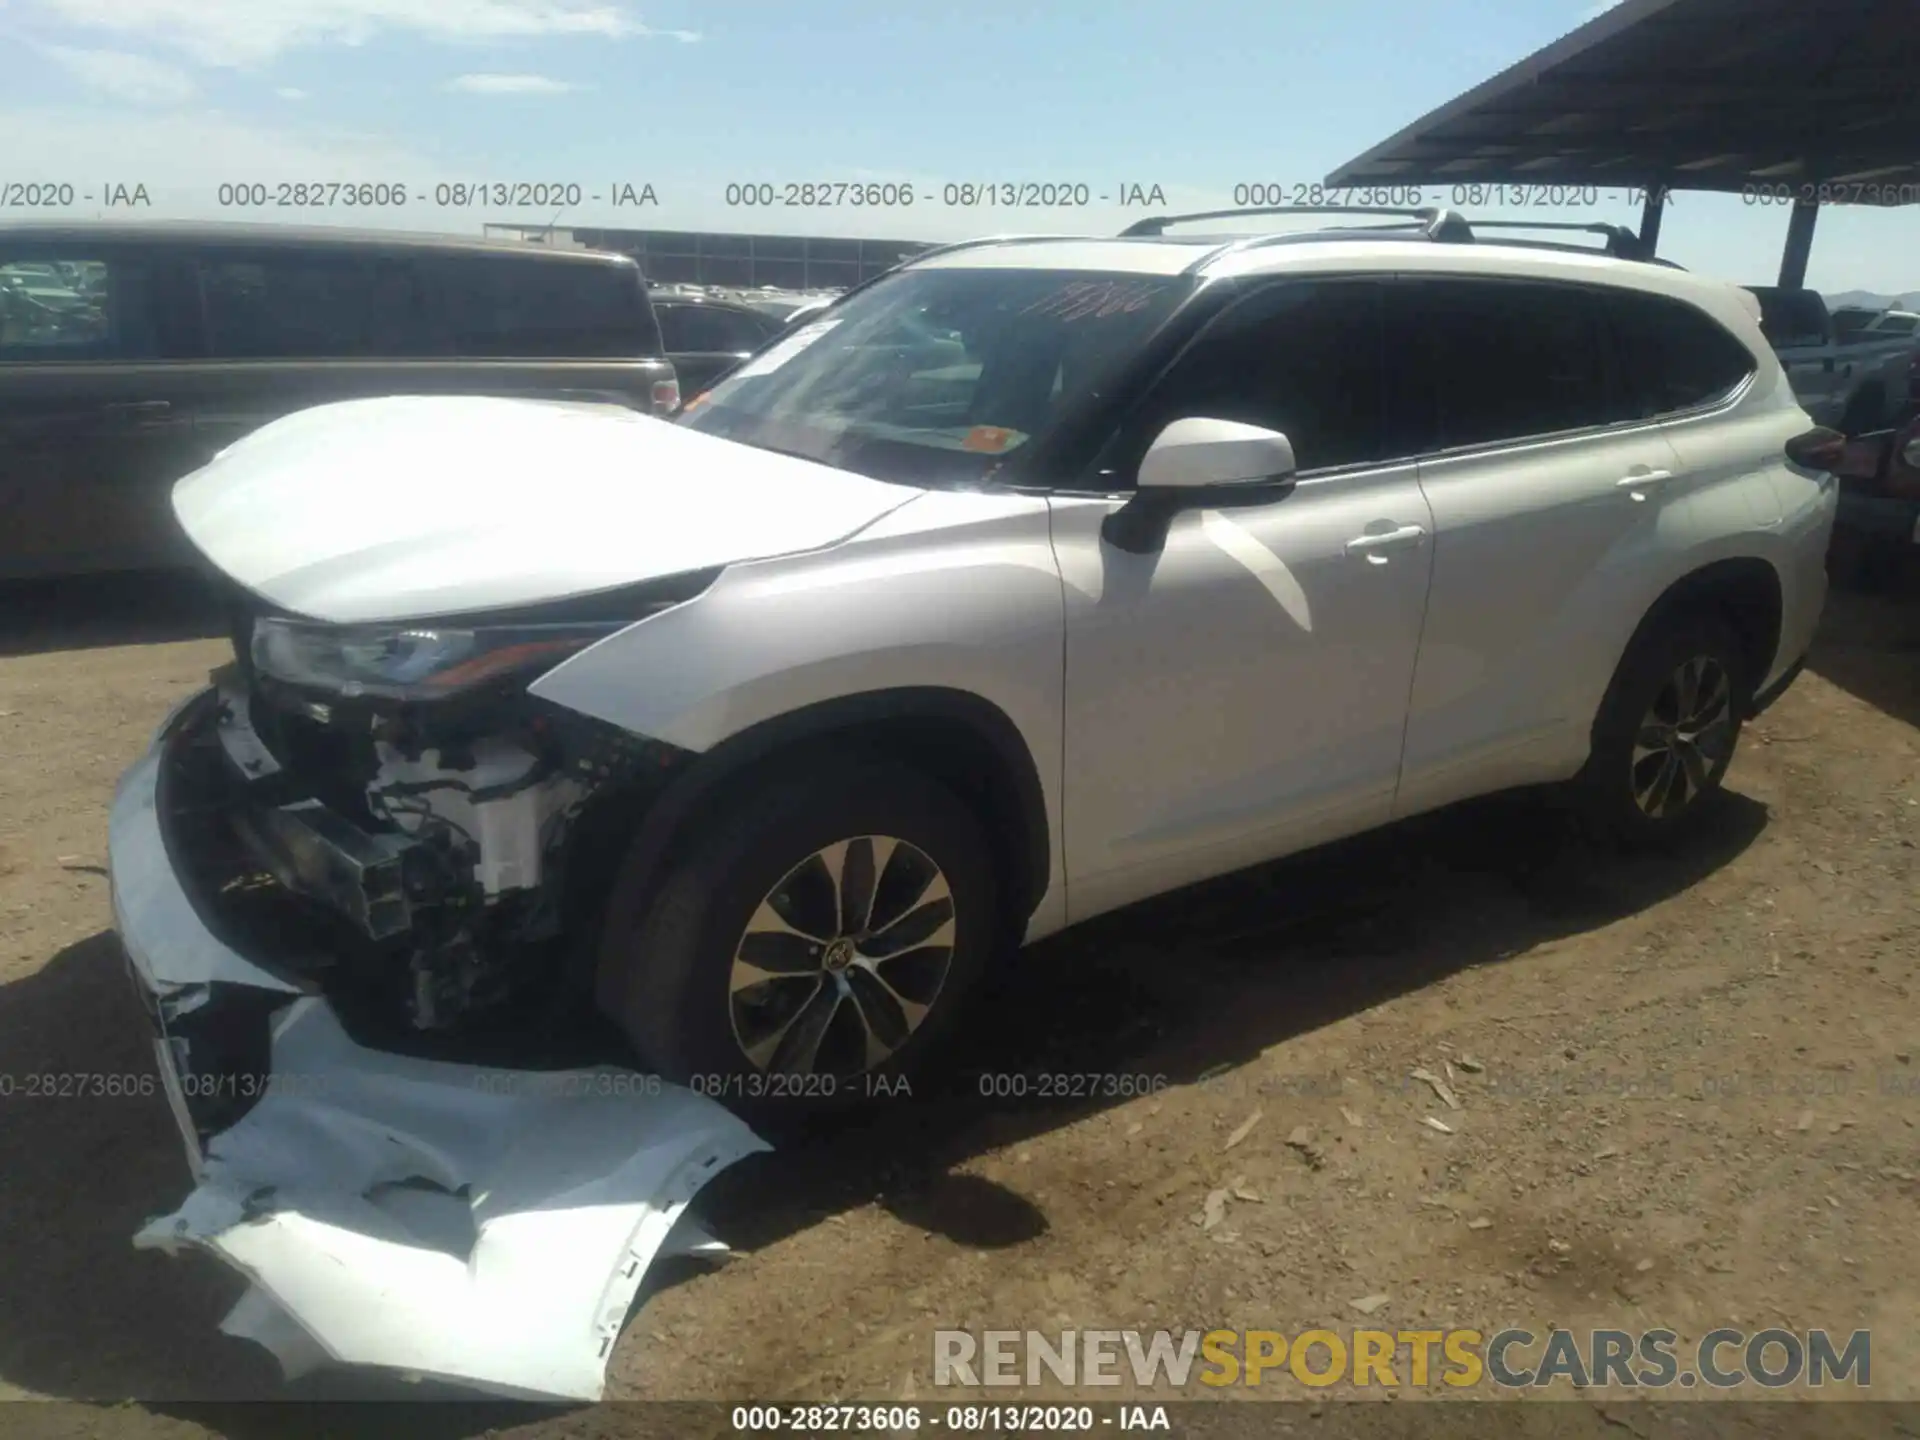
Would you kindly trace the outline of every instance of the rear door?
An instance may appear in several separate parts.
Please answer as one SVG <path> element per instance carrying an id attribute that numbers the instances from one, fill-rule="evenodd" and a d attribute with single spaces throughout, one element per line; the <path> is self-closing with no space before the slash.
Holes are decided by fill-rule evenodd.
<path id="1" fill-rule="evenodd" d="M 180 554 L 167 500 L 170 482 L 192 465 L 191 416 L 177 404 L 167 295 L 171 271 L 166 256 L 129 243 L 63 241 L 55 243 L 0 242 L 0 518 L 0 576 L 17 577 L 143 568 L 166 563 Z"/>
<path id="2" fill-rule="evenodd" d="M 1432 586 L 1409 709 L 1405 764 L 1396 812 L 1412 813 L 1488 790 L 1558 778 L 1586 752 L 1591 679 L 1610 675 L 1614 657 L 1596 659 L 1645 569 L 1669 508 L 1689 487 L 1680 458 L 1657 426 L 1637 417 L 1614 371 L 1601 289 L 1507 279 L 1407 277 L 1395 287 L 1389 328 L 1425 438 L 1419 476 L 1435 525 Z"/>
<path id="3" fill-rule="evenodd" d="M 660 327 L 664 349 L 674 367 L 684 394 L 690 398 L 710 386 L 721 374 L 748 357 L 780 327 L 773 318 L 731 306 L 701 302 L 656 300 L 653 307 Z"/>

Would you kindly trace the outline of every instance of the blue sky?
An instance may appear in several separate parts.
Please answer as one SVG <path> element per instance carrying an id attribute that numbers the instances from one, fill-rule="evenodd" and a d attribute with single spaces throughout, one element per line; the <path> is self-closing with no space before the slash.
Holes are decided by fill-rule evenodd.
<path id="1" fill-rule="evenodd" d="M 1307 184 L 1430 109 L 1603 9 L 1580 0 L 994 0 L 653 0 L 634 6 L 615 0 L 0 0 L 0 181 L 71 184 L 82 216 L 109 184 L 145 185 L 154 215 L 383 223 L 419 229 L 476 231 L 486 220 L 548 222 L 555 212 L 436 204 L 436 185 L 528 181 L 580 187 L 581 202 L 559 222 L 944 239 L 997 230 L 1111 231 L 1133 215 L 1096 202 L 1083 210 L 953 209 L 939 203 L 948 183 L 1051 182 L 1111 195 L 1120 184 L 1156 185 L 1178 209 L 1231 205 L 1236 183 Z M 1744 282 L 1773 278 L 1786 212 L 1722 197 L 1680 195 L 1668 212 L 1662 249 L 1684 264 Z M 1823 214 L 1809 282 L 1824 289 L 1920 290 L 1920 210 Z M 221 208 L 220 185 L 304 181 L 400 182 L 414 197 L 404 208 L 371 212 Z M 908 209 L 755 210 L 726 204 L 727 183 L 813 180 L 907 184 L 918 198 Z M 657 206 L 617 209 L 606 202 L 616 185 L 652 186 Z M 1600 218 L 1638 219 L 1623 198 L 1599 207 Z"/>

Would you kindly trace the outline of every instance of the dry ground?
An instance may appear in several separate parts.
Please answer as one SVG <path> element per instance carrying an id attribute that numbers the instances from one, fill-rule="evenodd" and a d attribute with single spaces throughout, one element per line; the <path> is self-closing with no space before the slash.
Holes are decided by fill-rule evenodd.
<path id="1" fill-rule="evenodd" d="M 705 1213 L 743 1255 L 727 1268 L 678 1276 L 647 1299 L 613 1356 L 611 1391 L 625 1397 L 929 1399 L 934 1327 L 1337 1327 L 1363 1322 L 1352 1301 L 1385 1295 L 1374 1320 L 1390 1326 L 1671 1327 L 1692 1338 L 1718 1326 L 1872 1328 L 1877 1396 L 1920 1398 L 1920 1254 L 1911 1243 L 1920 1169 L 1920 913 L 1912 897 L 1920 829 L 1920 610 L 1910 597 L 1835 597 L 1812 671 L 1747 734 L 1718 832 L 1682 857 L 1625 862 L 1583 849 L 1541 803 L 1516 798 L 1468 807 L 1125 914 L 1038 949 L 992 993 L 971 1071 L 1166 1076 L 1170 1088 L 1147 1098 L 1066 1103 L 982 1098 L 970 1079 L 740 1166 L 710 1189 Z M 111 941 L 103 846 L 111 784 L 159 719 L 222 655 L 190 593 L 141 583 L 0 594 L 0 1071 L 143 1072 L 151 1062 Z M 212 1262 L 132 1252 L 127 1236 L 182 1193 L 185 1168 L 162 1100 L 24 1098 L 15 1086 L 0 1111 L 0 1394 L 102 1401 L 109 1407 L 7 1408 L 22 1433 L 286 1433 L 298 1411 L 199 1408 L 220 1397 L 329 1396 L 324 1381 L 284 1390 L 264 1356 L 215 1332 L 239 1285 Z M 405 1423 L 407 1433 L 597 1434 L 611 1413 L 447 1407 Z M 1573 1407 L 1594 1434 L 1620 1425 L 1607 1400 Z M 1451 1074 L 1458 1111 L 1407 1073 Z M 1209 1191 L 1230 1190 L 1217 1225 L 1198 1223 Z M 1331 1405 L 1313 1433 L 1346 1433 Z"/>

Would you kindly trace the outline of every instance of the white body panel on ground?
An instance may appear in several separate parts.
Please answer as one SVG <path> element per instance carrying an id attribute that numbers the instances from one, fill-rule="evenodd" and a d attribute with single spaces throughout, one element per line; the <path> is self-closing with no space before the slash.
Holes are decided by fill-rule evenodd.
<path id="1" fill-rule="evenodd" d="M 719 1103 L 632 1071 L 511 1072 L 395 1056 L 353 1044 L 324 999 L 301 995 L 276 1017 L 268 1093 L 236 1124 L 200 1147 L 164 1045 L 156 1055 L 198 1185 L 175 1213 L 149 1223 L 135 1243 L 150 1248 L 205 1247 L 252 1282 L 226 1327 L 273 1350 L 291 1375 L 325 1361 L 373 1366 L 523 1396 L 594 1400 L 603 1390 L 605 1364 L 648 1266 L 661 1252 L 710 1252 L 712 1245 L 694 1229 L 667 1240 L 699 1186 L 726 1165 L 767 1146 Z M 118 789 L 110 822 L 114 915 L 137 981 L 169 1018 L 198 1007 L 213 984 L 298 995 L 296 988 L 238 955 L 206 929 L 168 864 L 156 809 L 157 749 L 132 767 Z"/>

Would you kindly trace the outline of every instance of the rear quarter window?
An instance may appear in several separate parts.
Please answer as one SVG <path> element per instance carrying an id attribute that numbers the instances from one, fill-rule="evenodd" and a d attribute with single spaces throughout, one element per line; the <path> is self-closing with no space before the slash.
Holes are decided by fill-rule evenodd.
<path id="1" fill-rule="evenodd" d="M 1714 405 L 1731 396 L 1757 369 L 1755 358 L 1738 339 L 1707 314 L 1686 303 L 1666 297 L 1621 292 L 1609 296 L 1607 306 L 1619 359 L 1623 395 L 1632 406 L 1632 418 L 1648 419 Z"/>

